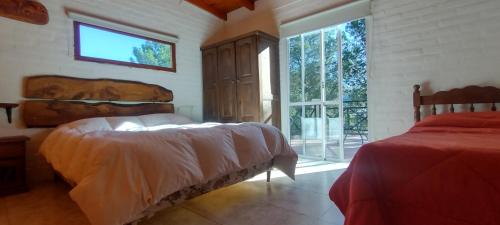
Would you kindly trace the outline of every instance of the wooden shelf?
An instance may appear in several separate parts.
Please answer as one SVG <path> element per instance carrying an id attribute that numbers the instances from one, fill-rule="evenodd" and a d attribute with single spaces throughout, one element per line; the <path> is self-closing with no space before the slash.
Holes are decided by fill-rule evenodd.
<path id="1" fill-rule="evenodd" d="M 6 112 L 8 121 L 10 124 L 12 121 L 12 116 L 11 118 L 12 113 L 12 109 L 18 107 L 18 104 L 12 103 L 0 103 L 0 108 L 4 108 Z"/>

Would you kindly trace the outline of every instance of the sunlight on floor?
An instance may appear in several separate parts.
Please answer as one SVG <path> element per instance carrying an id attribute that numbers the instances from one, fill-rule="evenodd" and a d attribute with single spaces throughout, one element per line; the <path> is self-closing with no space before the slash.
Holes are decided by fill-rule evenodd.
<path id="1" fill-rule="evenodd" d="M 299 159 L 297 165 L 295 174 L 296 176 L 301 175 L 316 173 L 336 170 L 345 169 L 348 167 L 349 163 L 337 163 L 325 161 L 319 161 L 304 159 Z M 262 173 L 244 182 L 250 182 L 263 180 L 267 180 L 267 173 Z M 283 177 L 287 177 L 284 173 L 278 170 L 274 169 L 271 174 L 271 179 Z"/>

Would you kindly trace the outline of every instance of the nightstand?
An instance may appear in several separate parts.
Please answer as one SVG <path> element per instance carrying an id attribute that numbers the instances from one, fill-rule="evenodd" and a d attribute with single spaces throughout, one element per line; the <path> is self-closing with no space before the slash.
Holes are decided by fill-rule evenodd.
<path id="1" fill-rule="evenodd" d="M 26 142 L 30 138 L 23 136 L 13 136 L 11 137 L 0 137 L 0 196 L 17 193 L 25 192 L 27 189 L 25 178 L 25 156 Z"/>

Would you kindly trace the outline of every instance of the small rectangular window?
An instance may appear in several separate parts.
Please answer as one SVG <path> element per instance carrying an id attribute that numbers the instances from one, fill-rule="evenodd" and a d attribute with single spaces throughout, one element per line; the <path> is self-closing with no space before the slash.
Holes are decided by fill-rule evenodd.
<path id="1" fill-rule="evenodd" d="M 75 21 L 74 23 L 75 45 L 75 59 L 78 60 L 121 65 L 141 68 L 161 70 L 174 72 L 176 71 L 175 48 L 175 44 L 168 42 L 138 35 L 128 33 L 107 28 Z"/>

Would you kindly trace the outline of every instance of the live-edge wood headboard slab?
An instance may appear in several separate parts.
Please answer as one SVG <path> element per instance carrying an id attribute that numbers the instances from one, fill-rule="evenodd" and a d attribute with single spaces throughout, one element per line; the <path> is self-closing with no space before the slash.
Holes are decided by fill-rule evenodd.
<path id="1" fill-rule="evenodd" d="M 25 100 L 22 109 L 24 121 L 27 127 L 52 127 L 84 118 L 118 116 L 135 116 L 154 113 L 174 113 L 174 106 L 170 103 L 173 99 L 173 95 L 172 91 L 158 85 L 144 83 L 133 81 L 110 79 L 88 79 L 63 76 L 47 75 L 26 77 L 24 84 L 24 97 L 32 100 Z M 126 104 L 116 103 L 116 101 L 123 102 L 129 102 L 132 104 Z M 91 103 L 84 101 L 96 101 Z"/>
<path id="2" fill-rule="evenodd" d="M 173 96 L 172 91 L 158 85 L 149 84 L 133 81 L 109 79 L 89 79 L 51 75 L 44 75 L 40 76 L 32 76 L 25 79 L 24 96 L 28 98 L 58 100 L 89 100 L 116 101 L 169 102 L 173 100 Z"/>

